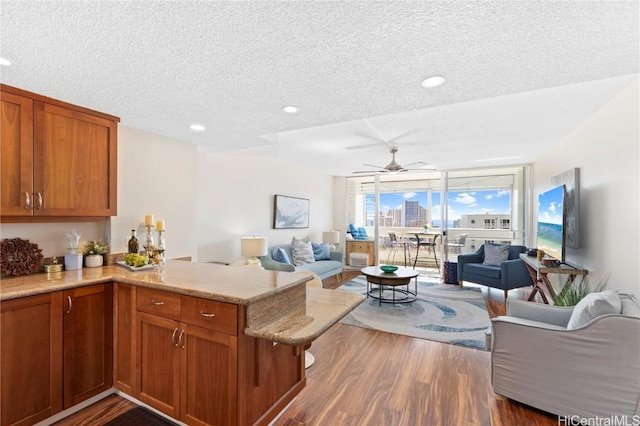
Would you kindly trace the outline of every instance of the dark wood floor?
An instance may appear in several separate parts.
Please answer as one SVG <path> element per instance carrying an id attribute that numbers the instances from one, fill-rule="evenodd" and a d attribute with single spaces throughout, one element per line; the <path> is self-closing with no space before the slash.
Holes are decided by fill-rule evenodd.
<path id="1" fill-rule="evenodd" d="M 274 424 L 280 426 L 332 425 L 352 425 L 557 425 L 557 417 L 495 395 L 492 389 L 490 378 L 490 352 L 376 331 L 338 323 L 313 343 L 310 349 L 317 361 L 307 371 L 307 386 Z M 79 425 L 100 425 L 136 405 L 127 400 L 113 395 L 55 424 L 64 426 Z M 505 309 L 503 291 L 492 291 L 482 288 L 490 317 L 504 314 Z M 326 288 L 334 288 L 358 275 L 358 271 L 344 271 L 341 281 L 329 279 L 323 283 Z M 511 292 L 508 297 L 525 298 L 527 289 Z"/>

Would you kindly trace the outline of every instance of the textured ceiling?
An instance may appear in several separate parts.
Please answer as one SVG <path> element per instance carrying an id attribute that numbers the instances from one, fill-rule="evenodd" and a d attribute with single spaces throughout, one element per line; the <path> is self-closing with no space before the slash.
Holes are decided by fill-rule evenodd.
<path id="1" fill-rule="evenodd" d="M 1 69 L 1 82 L 122 117 L 121 123 L 200 146 L 204 150 L 271 155 L 341 176 L 363 168 L 362 163 L 386 165 L 390 159 L 387 146 L 376 131 L 399 147 L 398 162 L 426 161 L 442 169 L 448 169 L 531 162 L 639 76 L 639 6 L 637 1 L 369 2 L 270 2 L 162 2 L 130 1 L 44 2 L 3 0 L 0 5 L 0 55 L 14 64 Z M 434 74 L 444 75 L 446 84 L 430 90 L 420 86 L 421 79 Z M 301 112 L 289 116 L 280 109 L 286 105 L 297 105 Z M 208 128 L 202 134 L 191 131 L 188 125 L 197 122 Z"/>

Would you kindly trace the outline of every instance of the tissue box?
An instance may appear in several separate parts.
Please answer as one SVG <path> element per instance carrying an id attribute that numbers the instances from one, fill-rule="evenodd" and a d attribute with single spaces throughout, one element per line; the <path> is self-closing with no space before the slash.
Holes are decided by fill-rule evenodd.
<path id="1" fill-rule="evenodd" d="M 65 270 L 75 270 L 82 269 L 83 259 L 83 254 L 71 253 L 69 254 L 65 254 L 64 259 L 64 264 Z"/>

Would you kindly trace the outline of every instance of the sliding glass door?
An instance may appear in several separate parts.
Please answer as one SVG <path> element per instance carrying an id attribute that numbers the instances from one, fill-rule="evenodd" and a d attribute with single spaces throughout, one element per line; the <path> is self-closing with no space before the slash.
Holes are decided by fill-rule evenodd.
<path id="1" fill-rule="evenodd" d="M 485 242 L 497 241 L 521 244 L 525 242 L 528 204 L 527 166 L 511 167 L 423 173 L 389 174 L 351 177 L 347 178 L 347 225 L 352 224 L 366 229 L 369 239 L 375 240 L 378 264 L 391 263 L 400 264 L 404 262 L 404 254 L 396 252 L 398 245 L 394 243 L 395 237 L 413 247 L 422 267 L 440 267 L 443 259 L 454 261 L 458 254 L 472 252 Z M 421 252 L 415 249 L 415 233 L 426 234 L 434 244 L 435 255 L 418 256 Z"/>

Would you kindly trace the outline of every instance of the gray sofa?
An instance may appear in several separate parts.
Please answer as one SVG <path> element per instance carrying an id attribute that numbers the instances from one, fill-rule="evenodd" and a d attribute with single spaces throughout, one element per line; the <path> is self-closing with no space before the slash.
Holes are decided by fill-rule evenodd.
<path id="1" fill-rule="evenodd" d="M 597 316 L 584 325 L 571 329 L 567 328 L 575 307 L 561 307 L 517 300 L 508 300 L 507 315 L 492 318 L 491 374 L 494 391 L 503 396 L 560 416 L 576 416 L 593 419 L 627 416 L 628 422 L 640 413 L 640 306 L 635 296 L 621 294 L 621 312 Z M 576 421 L 565 424 L 580 424 Z"/>
<path id="2" fill-rule="evenodd" d="M 330 251 L 331 260 L 322 260 L 298 266 L 291 264 L 279 262 L 274 259 L 279 248 L 283 248 L 290 259 L 292 259 L 291 244 L 281 244 L 269 248 L 266 256 L 259 257 L 263 267 L 268 270 L 284 271 L 289 272 L 305 270 L 310 271 L 318 275 L 322 280 L 341 273 L 343 268 L 343 252 Z"/>

